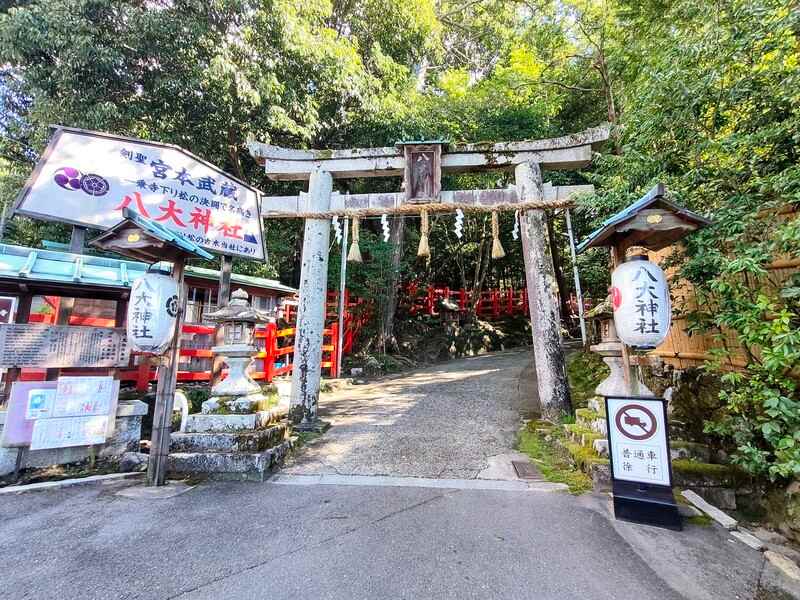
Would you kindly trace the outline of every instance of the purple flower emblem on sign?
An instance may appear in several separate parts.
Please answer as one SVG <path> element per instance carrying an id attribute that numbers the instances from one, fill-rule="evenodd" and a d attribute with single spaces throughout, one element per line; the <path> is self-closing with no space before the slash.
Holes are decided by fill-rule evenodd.
<path id="1" fill-rule="evenodd" d="M 55 183 L 64 189 L 71 191 L 77 190 L 81 188 L 81 172 L 71 167 L 62 167 L 55 172 L 54 179 Z"/>
<path id="2" fill-rule="evenodd" d="M 85 175 L 75 168 L 69 167 L 62 167 L 55 172 L 54 179 L 55 183 L 64 189 L 70 191 L 82 190 L 85 194 L 96 197 L 105 195 L 109 191 L 110 186 L 107 180 L 99 175 L 91 173 Z"/>
<path id="3" fill-rule="evenodd" d="M 80 183 L 81 189 L 87 194 L 93 196 L 103 196 L 108 192 L 110 187 L 108 181 L 102 177 L 96 174 L 86 174 L 81 178 Z"/>

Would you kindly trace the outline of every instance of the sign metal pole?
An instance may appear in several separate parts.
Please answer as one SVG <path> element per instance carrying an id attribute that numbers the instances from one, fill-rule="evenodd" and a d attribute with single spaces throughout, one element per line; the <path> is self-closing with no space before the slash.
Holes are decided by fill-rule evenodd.
<path id="1" fill-rule="evenodd" d="M 573 268 L 573 273 L 578 307 L 577 308 L 578 312 L 583 346 L 587 346 L 587 336 L 584 312 L 584 308 L 583 297 L 578 268 L 576 260 L 576 246 L 571 221 L 570 209 L 566 207 L 565 214 L 567 227 L 570 245 L 570 249 Z"/>

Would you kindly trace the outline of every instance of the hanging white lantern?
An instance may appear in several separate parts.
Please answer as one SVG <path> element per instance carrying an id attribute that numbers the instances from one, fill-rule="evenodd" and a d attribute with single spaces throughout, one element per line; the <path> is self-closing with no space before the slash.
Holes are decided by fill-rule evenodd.
<path id="1" fill-rule="evenodd" d="M 659 266 L 649 261 L 646 256 L 633 256 L 616 268 L 612 274 L 612 302 L 615 328 L 618 336 L 622 342 L 634 348 L 643 349 L 653 349 L 663 342 L 669 331 L 671 320 L 671 303 L 668 284 L 664 273 Z"/>
<path id="2" fill-rule="evenodd" d="M 178 310 L 178 283 L 169 275 L 162 271 L 150 271 L 133 283 L 127 312 L 127 333 L 128 341 L 134 351 L 155 354 L 161 354 L 166 350 L 173 338 Z"/>

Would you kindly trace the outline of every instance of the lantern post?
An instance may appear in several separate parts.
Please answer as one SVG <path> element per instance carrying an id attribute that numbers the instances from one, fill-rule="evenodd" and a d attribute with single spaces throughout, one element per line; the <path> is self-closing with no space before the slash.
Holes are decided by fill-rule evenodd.
<path id="1" fill-rule="evenodd" d="M 186 294 L 184 287 L 184 272 L 186 260 L 191 257 L 211 259 L 212 255 L 192 242 L 159 225 L 126 208 L 123 211 L 123 220 L 93 240 L 90 245 L 128 257 L 152 263 L 172 261 L 171 279 L 175 282 L 175 294 L 164 299 L 159 296 L 158 306 L 153 307 L 153 319 L 165 316 L 175 319 L 171 332 L 162 343 L 144 350 L 158 353 L 163 352 L 163 344 L 168 344 L 159 364 L 150 453 L 147 475 L 148 484 L 154 486 L 164 485 L 166 479 L 167 461 L 169 452 L 171 421 L 177 377 L 180 334 L 185 310 Z M 136 345 L 136 332 L 128 332 L 132 345 Z M 136 308 L 136 298 L 131 298 L 130 311 Z M 130 331 L 132 322 L 129 318 L 127 325 Z"/>
<path id="2" fill-rule="evenodd" d="M 636 246 L 642 248 L 640 255 L 666 248 L 692 232 L 711 223 L 708 219 L 683 208 L 668 200 L 664 184 L 658 184 L 637 201 L 605 221 L 599 229 L 594 232 L 578 246 L 578 254 L 591 247 L 610 246 L 611 261 L 613 268 L 611 298 L 617 335 L 620 339 L 624 378 L 626 393 L 636 397 L 640 392 L 640 381 L 631 361 L 632 348 L 651 349 L 661 343 L 669 333 L 671 309 L 667 282 L 659 267 L 644 259 L 648 266 L 641 265 L 638 276 L 648 280 L 634 282 L 632 278 L 623 278 L 626 283 L 618 285 L 614 282 L 615 277 L 621 274 L 626 264 L 626 251 Z M 634 328 L 629 327 L 631 314 L 630 307 L 632 298 L 637 300 L 636 308 L 641 312 L 641 319 L 637 318 L 638 336 Z"/>

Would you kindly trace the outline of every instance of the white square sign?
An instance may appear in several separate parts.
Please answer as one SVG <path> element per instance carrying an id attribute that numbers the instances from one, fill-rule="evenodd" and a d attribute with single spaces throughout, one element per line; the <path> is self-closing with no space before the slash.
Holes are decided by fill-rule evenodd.
<path id="1" fill-rule="evenodd" d="M 667 438 L 667 426 L 664 401 L 660 399 L 652 399 L 628 397 L 606 397 L 606 404 L 608 427 L 608 439 L 613 479 L 656 485 L 671 486 L 670 459 Z"/>

